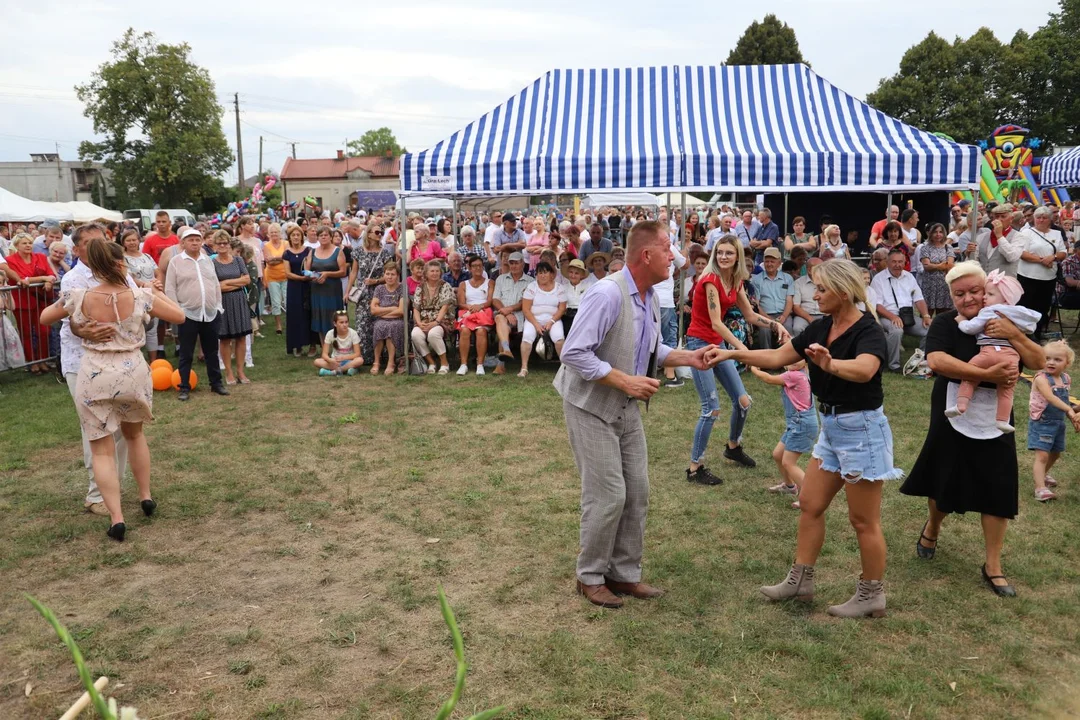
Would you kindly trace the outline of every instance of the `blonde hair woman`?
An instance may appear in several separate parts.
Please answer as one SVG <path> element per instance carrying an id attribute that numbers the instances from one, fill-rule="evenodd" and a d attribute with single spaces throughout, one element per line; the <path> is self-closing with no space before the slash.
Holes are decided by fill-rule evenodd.
<path id="1" fill-rule="evenodd" d="M 727 324 L 726 315 L 733 310 L 740 311 L 748 323 L 776 331 L 782 342 L 787 340 L 787 333 L 779 323 L 753 310 L 744 288 L 749 275 L 743 259 L 743 247 L 735 235 L 725 235 L 718 240 L 709 255 L 709 261 L 694 287 L 690 324 L 687 330 L 687 349 L 694 351 L 714 344 L 745 351 L 745 337 L 738 337 Z M 721 362 L 708 370 L 692 370 L 694 381 L 701 405 L 701 413 L 695 427 L 689 467 L 686 472 L 688 481 L 708 485 L 716 485 L 723 481 L 704 466 L 704 458 L 713 425 L 721 412 L 716 387 L 718 381 L 730 399 L 732 409 L 725 457 L 747 467 L 753 467 L 757 465 L 741 448 L 741 437 L 751 403 L 751 399 L 744 387 L 734 362 Z"/>
<path id="2" fill-rule="evenodd" d="M 849 246 L 841 240 L 841 231 L 838 225 L 832 224 L 826 226 L 822 232 L 821 246 L 819 251 L 819 255 L 823 260 L 832 259 L 851 259 L 851 254 Z"/>
<path id="3" fill-rule="evenodd" d="M 814 273 L 815 298 L 824 317 L 810 324 L 800 335 L 774 350 L 724 350 L 720 356 L 762 368 L 774 369 L 808 360 L 812 393 L 818 398 L 822 424 L 800 495 L 801 506 L 795 560 L 786 578 L 778 584 L 760 589 L 771 600 L 794 598 L 810 602 L 814 594 L 814 568 L 825 537 L 825 511 L 841 488 L 846 492 L 849 517 L 859 543 L 862 566 L 855 595 L 844 604 L 827 608 L 830 615 L 849 618 L 884 616 L 886 599 L 882 583 L 886 559 L 886 545 L 880 522 L 883 481 L 901 478 L 903 472 L 893 466 L 893 441 L 888 420 L 883 412 L 882 370 L 888 356 L 885 335 L 871 313 L 861 311 L 857 305 L 868 301 L 861 269 L 849 260 L 833 260 L 820 264 Z"/>
<path id="4" fill-rule="evenodd" d="M 982 310 L 986 274 L 977 261 L 957 263 L 945 276 L 954 309 L 935 316 L 926 338 L 926 361 L 936 376 L 931 396 L 930 417 L 926 438 L 916 462 L 900 490 L 903 494 L 927 498 L 929 515 L 916 545 L 917 557 L 927 560 L 934 558 L 944 518 L 951 513 L 980 512 L 986 553 L 981 576 L 995 594 L 1009 596 L 1017 594 L 1004 575 L 1001 556 L 1008 520 L 1017 515 L 1019 486 L 1015 434 L 999 432 L 990 437 L 967 423 L 945 417 L 945 409 L 954 403 L 960 381 L 1015 385 L 1019 370 L 1004 363 L 984 370 L 970 362 L 979 352 L 976 336 L 962 333 L 956 320 L 973 318 Z M 1005 317 L 986 323 L 985 335 L 1007 340 L 1020 356 L 1023 367 L 1035 372 L 1045 367 L 1044 350 Z M 996 395 L 995 389 L 978 389 L 967 414 L 977 417 L 986 411 L 993 427 Z M 979 393 L 987 395 L 985 411 L 980 406 Z"/>

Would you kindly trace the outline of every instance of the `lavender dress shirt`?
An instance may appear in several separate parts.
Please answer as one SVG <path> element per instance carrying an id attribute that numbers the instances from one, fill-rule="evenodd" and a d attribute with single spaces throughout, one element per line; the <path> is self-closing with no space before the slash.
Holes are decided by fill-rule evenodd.
<path id="1" fill-rule="evenodd" d="M 614 282 L 601 280 L 586 292 L 582 299 L 572 327 L 561 354 L 562 363 L 575 370 L 587 381 L 594 381 L 607 376 L 612 370 L 611 365 L 596 356 L 595 351 L 603 341 L 621 312 L 623 300 L 619 286 Z M 642 297 L 628 268 L 619 271 L 624 274 L 634 311 L 634 323 L 636 340 L 635 355 L 635 375 L 647 374 L 650 353 L 655 341 L 655 325 L 651 322 L 646 322 L 653 299 L 652 287 Z M 662 366 L 671 349 L 660 343 L 656 360 L 658 368 Z"/>

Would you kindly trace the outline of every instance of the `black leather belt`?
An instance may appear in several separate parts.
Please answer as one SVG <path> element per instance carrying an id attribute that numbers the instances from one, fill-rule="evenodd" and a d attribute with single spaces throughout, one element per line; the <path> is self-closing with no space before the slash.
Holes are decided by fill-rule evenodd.
<path id="1" fill-rule="evenodd" d="M 862 412 L 862 409 L 841 405 L 830 405 L 823 402 L 818 402 L 818 408 L 819 412 L 824 415 L 834 415 L 845 414 L 855 412 Z"/>

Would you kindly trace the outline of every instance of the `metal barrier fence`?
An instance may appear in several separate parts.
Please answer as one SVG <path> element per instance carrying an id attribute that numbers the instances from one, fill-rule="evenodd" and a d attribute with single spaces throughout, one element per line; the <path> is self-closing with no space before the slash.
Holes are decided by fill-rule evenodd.
<path id="1" fill-rule="evenodd" d="M 56 300 L 60 283 L 56 283 L 47 291 L 45 283 L 34 283 L 27 285 L 0 285 L 0 371 L 18 369 L 28 367 L 32 370 L 47 370 L 48 366 L 58 362 L 60 353 L 59 324 L 52 327 L 41 325 L 38 320 L 42 311 Z"/>

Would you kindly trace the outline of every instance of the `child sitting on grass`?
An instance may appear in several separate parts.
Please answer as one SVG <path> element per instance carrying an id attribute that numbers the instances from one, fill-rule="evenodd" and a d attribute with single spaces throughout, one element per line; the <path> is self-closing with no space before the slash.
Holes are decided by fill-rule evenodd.
<path id="1" fill-rule="evenodd" d="M 349 326 L 349 319 L 346 311 L 336 311 L 334 318 L 334 326 L 326 335 L 322 344 L 322 356 L 314 361 L 314 365 L 319 368 L 319 376 L 350 375 L 355 375 L 364 362 L 360 349 L 360 338 L 356 331 Z"/>
<path id="2" fill-rule="evenodd" d="M 786 428 L 772 454 L 783 482 L 768 488 L 768 492 L 796 496 L 792 506 L 797 509 L 801 507 L 798 499 L 804 474 L 797 462 L 802 454 L 811 451 L 818 437 L 819 428 L 805 360 L 785 367 L 785 372 L 776 377 L 756 367 L 750 366 L 751 372 L 765 383 L 781 387 L 781 396 L 784 407 Z"/>
<path id="3" fill-rule="evenodd" d="M 1070 405 L 1069 394 L 1071 386 L 1071 378 L 1066 371 L 1074 361 L 1075 355 L 1071 347 L 1063 341 L 1053 341 L 1044 346 L 1046 361 L 1045 369 L 1036 374 L 1030 391 L 1029 404 L 1028 449 L 1034 451 L 1033 475 L 1035 486 L 1034 497 L 1042 503 L 1057 498 L 1052 489 L 1059 484 L 1048 474 L 1065 448 L 1065 417 L 1069 419 L 1076 430 L 1080 431 L 1080 418 Z"/>

